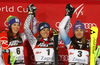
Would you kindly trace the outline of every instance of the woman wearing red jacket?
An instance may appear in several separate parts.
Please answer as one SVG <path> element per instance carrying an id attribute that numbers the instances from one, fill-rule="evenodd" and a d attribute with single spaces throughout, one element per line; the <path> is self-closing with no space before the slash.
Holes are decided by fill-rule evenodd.
<path id="1" fill-rule="evenodd" d="M 8 41 L 7 39 L 8 43 L 9 55 L 9 56 L 7 60 L 8 60 L 8 64 L 15 65 L 25 65 L 24 57 L 23 50 L 23 44 L 24 40 L 23 36 L 19 33 L 19 28 L 20 30 L 21 23 L 18 17 L 12 16 L 10 15 L 7 19 L 9 31 L 7 33 Z M 0 47 L 2 47 L 1 45 Z M 2 52 L 2 51 L 1 50 L 1 52 Z M 5 58 L 4 57 L 4 59 L 5 59 Z M 1 64 L 0 63 L 0 65 L 1 65 Z M 3 65 L 4 65 L 4 64 L 3 63 Z"/>

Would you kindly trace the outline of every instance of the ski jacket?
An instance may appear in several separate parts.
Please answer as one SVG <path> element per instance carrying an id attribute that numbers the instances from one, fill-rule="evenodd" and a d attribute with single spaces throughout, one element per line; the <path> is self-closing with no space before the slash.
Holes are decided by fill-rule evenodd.
<path id="1" fill-rule="evenodd" d="M 17 37 L 14 37 L 13 40 L 8 43 L 9 45 L 8 46 L 10 47 L 8 47 L 10 51 L 10 52 L 8 53 L 13 52 L 13 57 L 12 55 L 13 58 L 17 56 L 16 61 L 15 60 L 14 64 L 21 65 L 21 64 L 25 65 L 24 57 L 23 50 L 24 50 L 23 47 L 23 41 L 21 41 L 17 40 Z M 11 53 L 10 56 L 11 58 Z M 10 57 L 9 60 L 11 59 Z M 11 61 L 10 62 L 11 64 Z"/>
<path id="2" fill-rule="evenodd" d="M 88 58 L 89 58 L 89 49 L 85 50 L 84 49 L 81 49 L 81 50 L 80 49 L 74 49 L 73 45 L 71 45 L 72 42 L 69 36 L 67 34 L 69 32 L 69 29 L 70 29 L 70 17 L 69 16 L 65 16 L 61 22 L 59 26 L 60 35 L 66 47 L 67 47 L 68 50 L 68 55 L 69 55 L 69 64 L 70 62 L 78 62 L 78 63 L 81 63 L 82 62 L 86 63 L 86 64 L 88 64 L 88 62 L 85 62 L 88 61 Z M 80 46 L 80 48 L 82 47 L 81 41 L 77 41 L 78 45 Z M 87 42 L 87 46 L 89 48 L 89 44 L 90 44 L 90 42 Z M 80 56 L 80 58 L 78 56 Z M 83 57 L 84 59 L 82 59 Z M 84 56 L 86 56 L 84 57 Z M 74 58 L 72 59 L 72 58 Z M 79 54 L 79 55 L 78 54 Z M 76 55 L 76 56 L 75 56 Z M 78 55 L 78 56 L 77 55 Z M 73 56 L 73 57 L 72 57 Z M 76 59 L 77 58 L 77 59 Z"/>
<path id="3" fill-rule="evenodd" d="M 23 50 L 23 43 L 25 40 L 26 39 L 24 33 L 20 34 L 20 35 L 22 39 L 22 41 L 20 41 L 16 38 L 18 37 L 13 37 L 13 40 L 8 43 L 9 56 L 8 59 L 7 59 L 9 64 L 13 63 L 12 62 L 13 60 L 14 62 L 14 58 L 15 59 L 15 60 L 14 65 L 25 65 L 24 57 Z M 2 50 L 1 41 L 0 43 L 0 52 L 1 54 L 5 53 L 7 53 Z M 2 60 L 1 56 L 2 57 L 0 54 L 0 61 L 1 63 L 2 61 L 3 65 L 5 65 Z M 11 56 L 13 58 L 11 62 L 11 60 Z M 11 55 L 11 53 L 12 53 L 12 54 Z M 16 57 L 16 60 L 15 58 Z"/>
<path id="4" fill-rule="evenodd" d="M 35 57 L 35 61 L 38 62 L 48 62 L 46 61 L 50 62 L 54 62 L 53 56 L 54 52 L 53 47 L 53 37 L 49 39 L 50 38 L 44 39 L 42 38 L 39 40 L 36 39 L 35 36 L 34 37 L 30 29 L 30 22 L 32 18 L 32 15 L 28 15 L 28 16 L 25 21 L 24 26 L 24 31 L 27 38 L 33 50 Z M 36 25 L 37 25 L 36 19 L 34 16 L 33 20 L 34 18 L 34 26 L 32 27 L 35 27 L 37 29 Z M 33 30 L 34 30 L 35 29 L 33 29 Z M 59 39 L 60 41 L 60 38 Z M 50 55 L 50 56 L 49 57 L 49 55 Z"/>

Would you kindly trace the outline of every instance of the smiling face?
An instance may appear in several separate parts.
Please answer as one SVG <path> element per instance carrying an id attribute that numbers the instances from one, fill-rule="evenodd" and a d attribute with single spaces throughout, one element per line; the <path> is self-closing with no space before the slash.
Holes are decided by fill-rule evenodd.
<path id="1" fill-rule="evenodd" d="M 40 31 L 40 35 L 44 38 L 48 38 L 49 36 L 50 30 L 47 28 L 45 28 Z"/>
<path id="2" fill-rule="evenodd" d="M 84 31 L 81 29 L 76 29 L 74 33 L 76 38 L 79 39 L 81 39 L 83 36 L 84 35 Z"/>
<path id="3" fill-rule="evenodd" d="M 13 23 L 11 26 L 11 28 L 14 36 L 15 35 L 18 33 L 18 32 L 20 28 L 20 24 L 18 23 Z"/>

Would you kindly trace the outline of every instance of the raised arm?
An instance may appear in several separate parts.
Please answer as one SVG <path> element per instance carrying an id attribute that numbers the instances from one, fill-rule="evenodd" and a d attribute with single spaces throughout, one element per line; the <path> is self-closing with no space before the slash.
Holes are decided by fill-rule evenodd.
<path id="1" fill-rule="evenodd" d="M 31 29 L 34 35 L 35 34 L 37 33 L 37 21 L 35 17 L 32 17 L 32 22 Z"/>
<path id="2" fill-rule="evenodd" d="M 34 48 L 36 44 L 37 40 L 33 35 L 30 29 L 30 23 L 32 16 L 33 15 L 28 15 L 28 16 L 25 21 L 24 26 L 24 32 L 32 48 Z"/>
<path id="3" fill-rule="evenodd" d="M 36 18 L 32 16 L 32 21 L 31 30 L 33 33 L 33 35 L 37 33 L 37 22 Z M 23 41 L 24 42 L 27 38 L 25 34 L 26 33 L 21 33 L 20 35 Z"/>
<path id="4" fill-rule="evenodd" d="M 68 50 L 70 45 L 71 44 L 71 40 L 69 36 L 66 34 L 69 32 L 70 26 L 70 18 L 71 18 L 75 8 L 74 8 L 69 4 L 67 4 L 66 9 L 66 15 L 63 19 L 59 25 L 59 27 L 60 35 L 63 41 L 67 48 Z"/>
<path id="5" fill-rule="evenodd" d="M 71 41 L 68 35 L 67 34 L 70 28 L 70 17 L 69 16 L 65 16 L 64 18 L 59 25 L 59 29 L 61 38 L 66 46 L 67 48 L 68 49 L 70 45 Z"/>
<path id="6" fill-rule="evenodd" d="M 36 6 L 35 8 L 33 4 L 30 4 L 28 7 L 29 11 L 29 14 L 25 21 L 24 26 L 24 31 L 27 38 L 32 48 L 34 48 L 37 42 L 37 40 L 33 35 L 30 29 L 30 23 L 32 19 L 32 18 L 34 19 L 36 18 L 34 18 L 33 17 L 35 17 L 35 13 L 34 10 L 36 10 Z M 35 23 L 36 25 L 36 22 Z M 34 28 L 33 27 L 33 29 L 34 29 Z"/>

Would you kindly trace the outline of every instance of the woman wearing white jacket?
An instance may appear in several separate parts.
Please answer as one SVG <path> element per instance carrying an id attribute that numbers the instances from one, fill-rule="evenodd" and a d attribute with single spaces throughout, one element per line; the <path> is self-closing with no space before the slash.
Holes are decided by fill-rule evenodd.
<path id="1" fill-rule="evenodd" d="M 73 7 L 71 6 L 73 5 L 67 4 L 66 9 L 66 13 L 67 11 L 66 15 L 61 22 L 59 26 L 60 35 L 68 51 L 68 58 L 69 64 L 67 65 L 88 65 L 89 53 L 89 43 L 86 39 L 84 35 L 85 31 L 84 25 L 82 24 L 80 20 L 79 20 L 74 24 L 73 29 L 74 36 L 70 38 L 67 33 L 68 33 L 68 32 L 70 28 L 70 18 L 71 18 L 75 8 Z"/>

